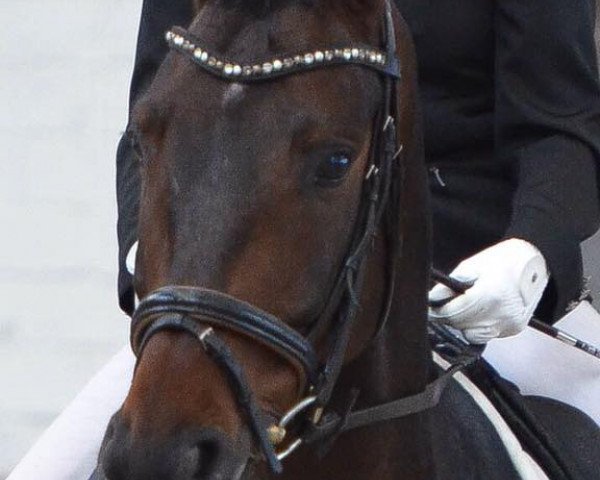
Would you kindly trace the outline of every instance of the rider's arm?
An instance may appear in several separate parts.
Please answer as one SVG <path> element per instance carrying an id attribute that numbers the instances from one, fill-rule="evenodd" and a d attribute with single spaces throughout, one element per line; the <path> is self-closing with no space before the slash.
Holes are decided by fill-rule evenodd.
<path id="1" fill-rule="evenodd" d="M 512 221 L 505 236 L 525 239 L 539 249 L 547 263 L 551 279 L 541 314 L 545 318 L 557 317 L 564 313 L 568 303 L 579 296 L 582 285 L 580 242 L 597 231 L 599 218 L 596 162 L 600 157 L 600 93 L 594 36 L 595 0 L 499 0 L 496 4 L 495 30 L 496 34 L 496 95 L 495 118 L 496 152 L 498 160 L 514 163 L 518 186 L 514 196 Z"/>
<path id="2" fill-rule="evenodd" d="M 516 190 L 514 194 L 512 218 L 503 241 L 463 261 L 453 272 L 454 276 L 476 281 L 473 287 L 444 306 L 430 309 L 432 318 L 458 328 L 470 342 L 485 343 L 493 338 L 513 335 L 524 329 L 544 292 L 544 297 L 536 315 L 548 321 L 562 316 L 570 302 L 578 298 L 582 288 L 582 265 L 580 242 L 594 233 L 598 226 L 599 212 L 596 162 L 600 157 L 600 91 L 593 34 L 595 6 L 593 0 L 497 0 L 494 28 L 496 38 L 495 73 L 495 103 L 494 116 L 496 161 L 512 164 Z M 430 300 L 441 301 L 454 295 L 439 284 L 430 294 Z"/>

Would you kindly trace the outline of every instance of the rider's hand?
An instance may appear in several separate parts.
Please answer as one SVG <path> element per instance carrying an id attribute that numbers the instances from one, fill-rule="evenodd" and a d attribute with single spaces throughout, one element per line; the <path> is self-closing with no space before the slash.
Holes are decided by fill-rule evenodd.
<path id="1" fill-rule="evenodd" d="M 495 338 L 504 337 L 518 334 L 527 326 L 541 298 L 548 281 L 548 272 L 545 260 L 537 248 L 524 240 L 510 239 L 495 245 L 465 260 L 451 273 L 452 277 L 466 281 L 475 281 L 474 285 L 464 294 L 458 295 L 447 287 L 437 284 L 429 293 L 430 301 L 442 301 L 450 298 L 454 298 L 442 307 L 430 308 L 429 314 L 431 319 L 460 330 L 468 341 L 475 344 L 483 344 Z"/>

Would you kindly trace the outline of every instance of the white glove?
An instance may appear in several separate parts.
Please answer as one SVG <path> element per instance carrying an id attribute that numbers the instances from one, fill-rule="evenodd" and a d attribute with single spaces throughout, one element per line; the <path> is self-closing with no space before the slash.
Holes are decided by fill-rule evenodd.
<path id="1" fill-rule="evenodd" d="M 493 339 L 515 335 L 525 329 L 546 288 L 549 276 L 545 260 L 537 248 L 524 240 L 516 239 L 509 239 L 493 246 L 463 261 L 450 275 L 454 278 L 465 281 L 475 281 L 475 285 L 462 295 L 458 295 L 447 287 L 438 284 L 429 292 L 429 300 L 436 302 L 454 298 L 443 307 L 432 307 L 429 311 L 430 319 L 447 325 L 461 331 L 467 341 L 476 344 L 484 344 Z"/>

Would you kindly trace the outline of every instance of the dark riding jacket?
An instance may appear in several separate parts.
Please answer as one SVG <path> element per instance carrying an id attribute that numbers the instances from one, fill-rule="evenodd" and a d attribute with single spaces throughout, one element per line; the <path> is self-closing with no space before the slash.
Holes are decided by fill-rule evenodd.
<path id="1" fill-rule="evenodd" d="M 424 120 L 426 158 L 430 171 L 434 233 L 434 261 L 436 267 L 450 271 L 458 262 L 507 237 L 524 238 L 539 248 L 548 263 L 552 280 L 537 315 L 549 321 L 560 317 L 582 290 L 582 263 L 580 242 L 595 233 L 600 219 L 596 163 L 600 158 L 600 88 L 593 35 L 595 12 L 595 0 L 395 0 L 413 34 L 417 53 Z M 131 94 L 131 106 L 147 88 L 167 51 L 163 33 L 174 24 L 187 26 L 193 15 L 188 1 L 144 0 Z M 123 309 L 133 309 L 131 278 L 125 267 L 125 257 L 136 236 L 139 176 L 128 141 L 122 140 L 117 159 L 120 261 L 119 293 Z"/>
<path id="2" fill-rule="evenodd" d="M 539 248 L 548 263 L 552 280 L 538 314 L 545 319 L 561 316 L 570 302 L 580 296 L 583 276 L 580 243 L 598 229 L 599 213 L 596 161 L 600 160 L 600 90 L 594 38 L 595 0 L 396 0 L 413 34 L 420 71 L 420 87 L 423 105 L 426 158 L 429 165 L 433 207 L 434 261 L 439 268 L 450 270 L 460 261 L 505 238 L 515 237 L 525 239 Z"/>

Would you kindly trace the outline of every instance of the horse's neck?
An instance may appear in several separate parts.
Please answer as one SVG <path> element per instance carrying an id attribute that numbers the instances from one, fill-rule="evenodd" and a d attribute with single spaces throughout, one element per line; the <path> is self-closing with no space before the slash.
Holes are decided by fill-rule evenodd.
<path id="1" fill-rule="evenodd" d="M 346 403 L 353 388 L 361 392 L 356 408 L 378 405 L 420 392 L 424 389 L 430 379 L 431 369 L 431 355 L 426 329 L 428 276 L 429 270 L 429 225 L 426 214 L 428 202 L 426 176 L 423 163 L 417 160 L 418 152 L 407 143 L 406 152 L 415 156 L 411 162 L 407 160 L 404 172 L 403 205 L 394 205 L 395 214 L 400 215 L 399 231 L 408 233 L 395 241 L 401 242 L 402 250 L 395 265 L 397 277 L 389 319 L 384 331 L 365 351 L 345 366 L 340 377 L 333 400 L 333 407 L 340 411 Z M 313 480 L 328 480 L 342 478 L 346 480 L 430 480 L 435 479 L 429 411 L 400 419 L 370 426 L 341 435 L 327 455 L 320 461 L 309 448 L 291 461 L 285 475 L 286 480 L 304 479 L 307 471 Z M 385 272 L 390 260 L 382 235 L 378 235 L 365 279 L 361 315 L 358 319 L 350 351 L 365 343 L 384 302 L 383 296 Z"/>
<path id="2" fill-rule="evenodd" d="M 337 401 L 344 391 L 355 388 L 360 390 L 359 407 L 379 404 L 421 392 L 429 382 L 432 366 L 431 351 L 426 328 L 427 309 L 428 265 L 426 252 L 421 245 L 417 251 L 408 251 L 398 259 L 389 315 L 383 329 L 376 337 L 369 341 L 379 324 L 378 320 L 382 313 L 382 305 L 387 304 L 386 293 L 387 264 L 391 262 L 383 241 L 374 247 L 365 278 L 365 291 L 363 295 L 363 304 L 350 345 L 350 351 L 361 345 L 361 354 L 346 365 L 340 378 Z M 406 241 L 406 249 L 410 248 L 410 243 Z"/>
<path id="3" fill-rule="evenodd" d="M 399 478 L 410 480 L 430 480 L 434 478 L 429 421 L 429 411 L 389 422 L 384 422 L 343 434 L 336 440 L 328 454 L 321 460 L 317 460 L 315 452 L 306 449 L 303 454 L 292 460 L 286 472 L 285 480 L 294 480 L 304 478 L 307 471 L 318 472 L 310 477 L 314 480 L 328 480 L 340 478 L 347 480 L 395 480 Z M 416 293 L 405 291 L 407 295 L 403 300 L 396 294 L 389 322 L 379 337 L 371 342 L 368 348 L 343 369 L 330 407 L 342 412 L 355 388 L 360 394 L 355 408 L 359 409 L 385 403 L 420 392 L 424 389 L 429 379 L 431 358 L 425 331 L 423 306 L 419 306 Z"/>
<path id="4" fill-rule="evenodd" d="M 384 329 L 359 356 L 344 367 L 333 400 L 334 407 L 339 411 L 345 406 L 353 388 L 361 392 L 355 408 L 360 409 L 385 403 L 422 392 L 431 378 L 432 370 L 431 352 L 426 330 L 428 277 L 427 224 L 410 222 L 411 235 L 404 238 L 402 255 L 398 258 L 396 268 L 397 276 L 388 320 Z M 430 417 L 429 411 L 348 433 L 339 438 L 327 459 L 333 467 L 338 462 L 346 467 L 342 476 L 324 475 L 323 478 L 368 479 L 385 480 L 389 479 L 428 480 L 435 478 L 429 425 Z M 371 334 L 385 300 L 381 292 L 386 291 L 382 274 L 391 260 L 383 242 L 375 246 L 366 275 L 362 309 L 351 344 L 363 344 Z"/>
<path id="5" fill-rule="evenodd" d="M 357 409 L 378 405 L 412 395 L 423 391 L 429 380 L 431 365 L 430 353 L 425 332 L 420 332 L 421 327 L 415 328 L 417 323 L 423 323 L 420 319 L 392 316 L 383 334 L 363 355 L 345 369 L 341 379 L 340 392 L 354 388 L 361 390 Z M 356 441 L 369 447 L 362 449 L 367 462 L 374 471 L 380 470 L 377 475 L 368 477 L 362 476 L 355 478 L 402 479 L 417 480 L 434 478 L 430 432 L 430 415 L 428 411 L 396 420 L 375 425 L 356 435 Z M 375 461 L 372 457 L 379 457 L 379 461 Z"/>
<path id="6" fill-rule="evenodd" d="M 425 412 L 389 422 L 384 422 L 343 434 L 335 442 L 324 458 L 318 459 L 315 451 L 308 448 L 286 466 L 285 480 L 298 480 L 306 478 L 306 472 L 311 472 L 311 480 L 329 480 L 333 479 L 356 480 L 396 480 L 400 478 L 408 480 L 430 480 L 434 478 L 429 422 L 429 413 Z M 353 388 L 361 390 L 356 409 L 384 403 L 419 391 L 413 368 L 417 370 L 427 370 L 427 359 L 422 360 L 423 365 L 417 365 L 416 357 L 425 357 L 411 352 L 414 348 L 401 333 L 400 322 L 393 321 L 385 333 L 372 347 L 343 370 L 332 406 L 337 410 L 341 410 L 350 397 Z M 402 352 L 408 356 L 403 358 Z"/>

